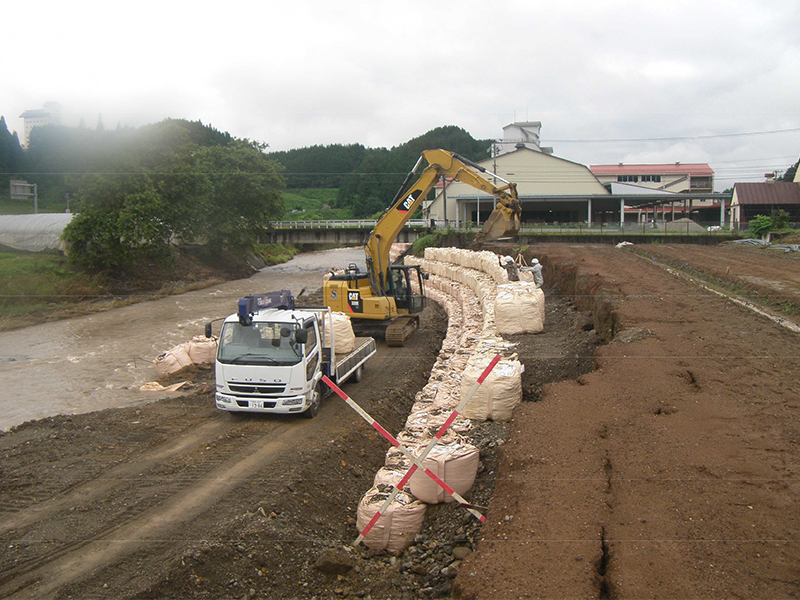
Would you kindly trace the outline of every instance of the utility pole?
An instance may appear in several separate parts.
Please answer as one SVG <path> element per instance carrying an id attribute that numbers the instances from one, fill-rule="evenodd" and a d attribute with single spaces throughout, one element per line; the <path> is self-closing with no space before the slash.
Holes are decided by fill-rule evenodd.
<path id="1" fill-rule="evenodd" d="M 443 185 L 442 187 L 443 209 L 443 214 L 445 226 L 445 230 L 449 229 L 448 228 L 447 219 L 447 204 L 446 187 L 447 183 L 445 175 L 442 175 L 442 181 Z"/>

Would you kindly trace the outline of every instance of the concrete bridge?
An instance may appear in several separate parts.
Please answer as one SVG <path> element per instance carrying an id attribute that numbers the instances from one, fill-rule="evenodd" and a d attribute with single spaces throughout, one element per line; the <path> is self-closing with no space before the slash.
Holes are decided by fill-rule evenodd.
<path id="1" fill-rule="evenodd" d="M 318 221 L 276 222 L 272 224 L 272 228 L 262 233 L 259 240 L 263 243 L 304 244 L 326 244 L 361 245 L 365 243 L 368 236 L 376 224 L 376 220 L 353 220 L 351 221 Z M 398 236 L 396 242 L 401 243 L 413 243 L 421 236 L 429 234 L 431 230 L 430 221 L 410 221 Z"/>
<path id="2" fill-rule="evenodd" d="M 741 237 L 734 233 L 720 229 L 709 231 L 697 226 L 693 228 L 677 224 L 669 229 L 638 224 L 613 225 L 595 224 L 591 227 L 577 223 L 560 225 L 523 225 L 515 242 L 522 244 L 531 244 L 549 242 L 588 243 L 616 243 L 627 241 L 639 244 L 646 243 L 685 243 L 711 245 Z M 259 239 L 263 243 L 363 245 L 375 225 L 375 220 L 274 222 L 271 229 L 263 232 Z M 397 237 L 397 243 L 412 243 L 420 237 L 435 231 L 448 231 L 450 244 L 468 246 L 479 227 L 466 227 L 462 224 L 414 220 L 409 222 Z"/>

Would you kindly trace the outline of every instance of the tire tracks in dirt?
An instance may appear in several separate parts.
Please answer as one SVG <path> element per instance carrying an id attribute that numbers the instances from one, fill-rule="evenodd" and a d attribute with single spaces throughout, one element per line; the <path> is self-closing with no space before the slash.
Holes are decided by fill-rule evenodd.
<path id="1" fill-rule="evenodd" d="M 200 425 L 171 442 L 137 457 L 135 462 L 129 462 L 116 466 L 96 479 L 84 484 L 79 485 L 66 494 L 22 510 L 17 513 L 6 516 L 0 526 L 0 535 L 29 526 L 36 522 L 50 518 L 61 512 L 70 508 L 86 504 L 106 495 L 122 481 L 128 480 L 160 463 L 187 452 L 205 442 L 215 438 L 231 429 L 231 423 L 222 420 Z"/>
<path id="2" fill-rule="evenodd" d="M 299 435 L 311 435 L 325 427 L 326 419 L 321 415 L 312 421 L 276 421 L 270 430 L 248 445 L 240 457 L 223 463 L 189 486 L 171 495 L 129 522 L 120 524 L 118 519 L 90 537 L 80 538 L 30 562 L 5 573 L 6 581 L 0 584 L 0 596 L 7 598 L 46 597 L 56 590 L 118 560 L 121 556 L 167 538 L 175 527 L 192 519 L 233 491 L 238 484 L 272 461 L 283 451 L 294 446 Z M 30 525 L 37 521 L 62 515 L 72 506 L 108 495 L 121 478 L 141 473 L 147 466 L 154 467 L 206 443 L 233 428 L 231 421 L 223 420 L 201 425 L 176 440 L 123 465 L 76 489 L 66 496 L 22 511 L 3 523 L 3 533 Z"/>

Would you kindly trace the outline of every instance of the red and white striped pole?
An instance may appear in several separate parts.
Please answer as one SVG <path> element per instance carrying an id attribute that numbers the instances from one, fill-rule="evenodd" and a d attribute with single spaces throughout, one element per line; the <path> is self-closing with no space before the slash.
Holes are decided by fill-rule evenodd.
<path id="1" fill-rule="evenodd" d="M 429 469 L 423 466 L 423 462 L 430 452 L 437 444 L 446 431 L 452 424 L 489 374 L 500 360 L 499 353 L 492 360 L 461 401 L 418 457 L 413 454 L 325 375 L 322 380 L 367 422 L 394 446 L 400 450 L 412 463 L 408 471 L 392 491 L 389 496 L 367 525 L 360 533 L 353 545 L 359 544 L 387 509 L 417 469 L 419 468 L 458 502 L 483 523 L 486 518 L 445 482 Z"/>

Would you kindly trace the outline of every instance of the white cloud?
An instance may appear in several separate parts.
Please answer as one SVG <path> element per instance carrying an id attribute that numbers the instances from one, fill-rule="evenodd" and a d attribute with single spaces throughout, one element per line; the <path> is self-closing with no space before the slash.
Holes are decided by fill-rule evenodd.
<path id="1" fill-rule="evenodd" d="M 444 2 L 415 0 L 403 3 L 337 3 L 303 0 L 280 4 L 239 1 L 223 4 L 144 1 L 126 5 L 81 1 L 1 2 L 6 47 L 16 51 L 6 62 L 0 90 L 0 110 L 12 129 L 22 130 L 21 113 L 53 99 L 61 103 L 68 117 L 94 125 L 100 112 L 107 127 L 143 124 L 168 117 L 198 119 L 234 135 L 266 142 L 275 150 L 316 144 L 349 143 L 391 147 L 440 125 L 461 125 L 477 138 L 497 137 L 514 118 L 543 121 L 543 140 L 607 139 L 694 136 L 800 127 L 800 4 L 787 0 L 764 3 L 753 0 L 650 3 L 616 0 L 602 3 L 570 0 L 547 4 L 518 0 Z M 626 161 L 699 161 L 724 164 L 746 158 L 797 156 L 800 146 L 800 134 L 694 140 L 690 142 L 552 143 L 558 155 L 587 164 Z"/>

